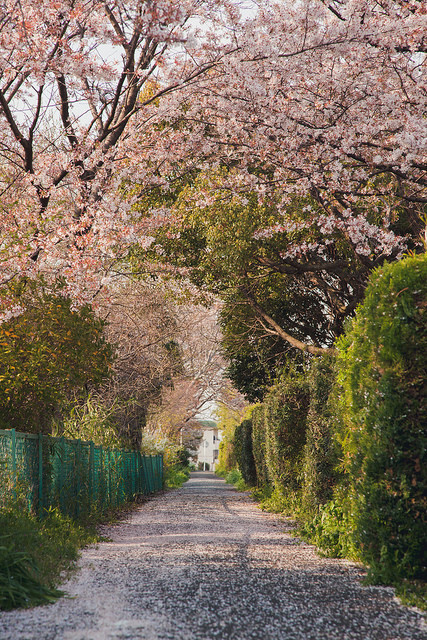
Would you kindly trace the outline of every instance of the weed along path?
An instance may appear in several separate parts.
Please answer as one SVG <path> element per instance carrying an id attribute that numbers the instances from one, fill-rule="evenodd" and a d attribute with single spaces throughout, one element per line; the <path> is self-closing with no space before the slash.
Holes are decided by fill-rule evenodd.
<path id="1" fill-rule="evenodd" d="M 240 640 L 426 640 L 427 634 L 420 612 L 403 607 L 395 600 L 391 589 L 361 586 L 359 567 L 347 562 L 319 557 L 312 546 L 304 544 L 284 532 L 286 525 L 274 516 L 261 512 L 246 494 L 240 493 L 212 474 L 196 472 L 182 488 L 154 498 L 129 516 L 127 521 L 104 532 L 113 540 L 84 550 L 79 570 L 65 587 L 69 596 L 50 606 L 0 613 L 0 639 L 5 640 L 209 640 L 213 639 Z"/>

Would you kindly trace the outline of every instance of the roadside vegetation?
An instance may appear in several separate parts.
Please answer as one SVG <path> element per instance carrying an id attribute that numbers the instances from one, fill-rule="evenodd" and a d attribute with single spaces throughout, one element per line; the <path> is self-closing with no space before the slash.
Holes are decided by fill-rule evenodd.
<path id="1" fill-rule="evenodd" d="M 427 260 L 425 254 L 411 257 L 373 272 L 363 303 L 337 343 L 337 353 L 308 361 L 302 368 L 291 368 L 269 388 L 261 403 L 252 406 L 244 420 L 226 433 L 222 451 L 222 474 L 239 488 L 251 490 L 263 509 L 295 517 L 299 523 L 299 536 L 317 546 L 320 553 L 355 560 L 367 566 L 366 583 L 392 585 L 403 602 L 426 609 L 426 525 L 425 521 L 426 467 L 425 463 L 426 365 L 427 330 L 425 313 L 427 294 Z"/>
<path id="2" fill-rule="evenodd" d="M 57 509 L 47 510 L 42 519 L 29 512 L 27 504 L 18 497 L 0 510 L 0 611 L 50 603 L 65 594 L 58 587 L 74 569 L 81 549 L 90 544 L 94 544 L 103 540 L 98 531 L 98 525 L 117 522 L 145 498 L 139 498 L 134 502 L 125 503 L 121 508 L 111 509 L 101 515 L 94 513 L 79 520 L 73 519 L 63 514 Z M 161 440 L 151 438 L 149 447 L 146 439 L 147 453 L 162 453 L 164 457 L 164 489 L 178 488 L 189 478 L 189 453 L 185 448 L 177 446 L 165 439 Z"/>
<path id="3" fill-rule="evenodd" d="M 364 562 L 370 582 L 395 585 L 408 601 L 425 587 L 425 503 L 426 258 L 421 255 L 426 224 L 425 103 L 425 9 L 422 2 L 348 0 L 252 3 L 254 15 L 240 14 L 236 1 L 127 2 L 23 0 L 4 4 L 0 22 L 1 209 L 0 330 L 0 429 L 92 442 L 98 446 L 164 455 L 166 487 L 179 487 L 188 475 L 187 455 L 178 442 L 190 447 L 192 420 L 213 402 L 231 407 L 228 417 L 224 415 L 220 473 L 240 487 L 251 486 L 263 508 L 294 515 L 300 521 L 301 535 L 327 553 Z M 37 521 L 19 501 L 5 505 L 8 456 L 0 447 L 1 607 L 20 606 L 56 597 L 57 574 L 43 554 L 64 556 L 64 568 L 93 536 L 88 522 L 72 522 L 56 511 Z M 105 46 L 114 53 L 105 60 Z"/>
<path id="4" fill-rule="evenodd" d="M 177 488 L 181 486 L 189 479 L 190 471 L 190 452 L 185 447 L 181 446 L 174 449 L 169 455 L 165 468 L 165 487 L 168 489 Z"/>
<path id="5" fill-rule="evenodd" d="M 63 594 L 57 587 L 60 582 L 72 569 L 78 557 L 79 550 L 86 545 L 99 541 L 100 537 L 92 523 L 78 523 L 54 510 L 48 512 L 43 520 L 31 514 L 20 504 L 12 504 L 0 511 L 0 611 L 21 607 L 25 607 L 52 602 Z"/>

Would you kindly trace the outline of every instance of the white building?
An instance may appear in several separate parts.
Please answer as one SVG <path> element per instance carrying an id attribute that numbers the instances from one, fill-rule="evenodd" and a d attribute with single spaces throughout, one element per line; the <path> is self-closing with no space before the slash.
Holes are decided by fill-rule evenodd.
<path id="1" fill-rule="evenodd" d="M 219 444 L 220 442 L 219 431 L 216 427 L 216 423 L 213 421 L 204 420 L 206 421 L 200 421 L 203 429 L 202 434 L 202 438 L 197 453 L 197 459 L 198 467 L 202 467 L 204 469 L 214 471 L 218 461 L 219 453 Z"/>

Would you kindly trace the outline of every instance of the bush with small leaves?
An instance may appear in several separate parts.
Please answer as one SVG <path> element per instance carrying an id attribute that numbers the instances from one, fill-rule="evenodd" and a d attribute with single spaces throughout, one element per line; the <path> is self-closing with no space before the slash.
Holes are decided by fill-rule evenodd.
<path id="1" fill-rule="evenodd" d="M 249 486 L 255 486 L 257 483 L 257 477 L 254 457 L 253 453 L 252 432 L 252 421 L 249 419 L 244 420 L 236 427 L 234 435 L 234 446 L 237 462 L 244 481 Z"/>
<path id="2" fill-rule="evenodd" d="M 362 560 L 369 565 L 371 577 L 378 582 L 392 582 L 402 577 L 411 578 L 425 578 L 427 543 L 426 510 L 426 457 L 427 337 L 427 254 L 410 257 L 375 271 L 371 277 L 364 301 L 344 336 L 338 342 L 339 355 L 338 360 L 344 426 L 336 433 L 342 449 L 343 468 L 346 478 L 350 511 L 355 514 L 354 539 L 360 550 Z"/>
<path id="3" fill-rule="evenodd" d="M 48 292 L 41 282 L 17 282 L 14 293 L 17 303 L 21 302 L 25 310 L 19 315 L 0 325 L 0 428 L 13 428 L 32 433 L 50 433 L 53 417 L 57 415 L 63 405 L 86 393 L 91 388 L 108 377 L 112 358 L 112 351 L 103 334 L 103 323 L 96 318 L 91 308 L 87 305 L 77 310 L 73 309 L 70 299 L 62 295 L 60 284 L 54 293 Z"/>

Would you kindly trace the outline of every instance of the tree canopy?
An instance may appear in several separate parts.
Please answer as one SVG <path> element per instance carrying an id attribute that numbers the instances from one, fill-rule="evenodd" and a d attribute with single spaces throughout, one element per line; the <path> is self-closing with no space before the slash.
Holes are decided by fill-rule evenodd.
<path id="1" fill-rule="evenodd" d="M 385 261 L 398 259 L 408 250 L 423 250 L 420 237 L 425 221 L 426 187 L 425 141 L 426 121 L 420 114 L 425 113 L 425 42 L 426 14 L 422 3 L 354 1 L 327 4 L 308 0 L 300 3 L 263 3 L 255 17 L 234 26 L 234 49 L 222 48 L 222 54 L 209 72 L 153 107 L 153 118 L 159 123 L 152 139 L 153 158 L 162 163 L 159 179 L 160 198 L 150 205 L 148 190 L 141 190 L 140 201 L 145 210 L 169 212 L 168 224 L 155 233 L 152 248 L 163 263 L 168 263 L 203 291 L 212 291 L 249 307 L 260 326 L 296 348 L 316 354 L 329 348 L 362 298 L 370 271 Z"/>
<path id="2" fill-rule="evenodd" d="M 61 0 L 57 1 L 4 0 L 0 14 L 0 118 L 1 122 L 0 297 L 2 318 L 9 321 L 22 312 L 5 285 L 18 277 L 35 278 L 42 273 L 46 286 L 64 283 L 63 294 L 79 305 L 95 299 L 99 291 L 138 262 L 146 270 L 187 277 L 201 298 L 220 294 L 224 303 L 224 327 L 233 309 L 240 327 L 255 341 L 263 335 L 314 355 L 328 350 L 361 299 L 371 270 L 385 261 L 398 259 L 409 249 L 417 251 L 425 219 L 426 189 L 426 107 L 425 76 L 427 16 L 423 2 L 416 0 L 302 0 L 298 3 L 257 1 L 257 10 L 242 17 L 234 0 L 186 0 L 177 4 L 163 0 Z"/>

